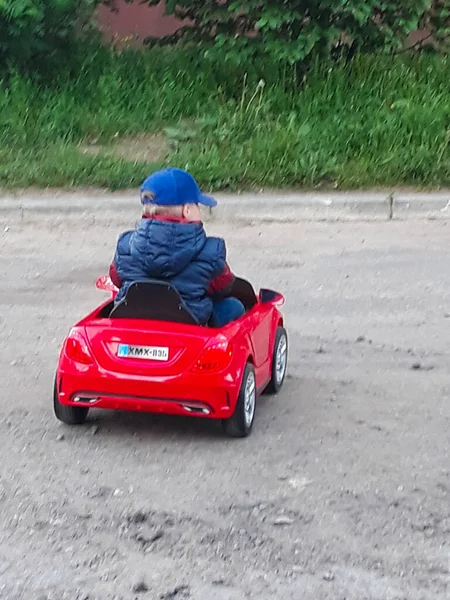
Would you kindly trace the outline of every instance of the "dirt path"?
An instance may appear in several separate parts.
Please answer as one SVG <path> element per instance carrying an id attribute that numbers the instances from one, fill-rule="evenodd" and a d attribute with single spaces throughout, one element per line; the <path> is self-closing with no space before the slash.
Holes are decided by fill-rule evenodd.
<path id="1" fill-rule="evenodd" d="M 0 374 L 3 384 L 0 394 L 2 458 L 0 465 L 0 598 L 7 600 L 107 600 L 118 599 L 269 600 L 445 600 L 450 595 L 450 378 L 448 345 L 450 321 L 450 248 L 447 222 L 302 224 L 237 226 L 211 225 L 211 230 L 227 237 L 233 269 L 258 284 L 278 288 L 287 295 L 286 315 L 291 342 L 289 379 L 280 397 L 261 400 L 253 435 L 243 442 L 225 439 L 216 424 L 138 415 L 94 413 L 86 427 L 69 430 L 54 420 L 51 404 L 52 382 L 59 346 L 70 325 L 104 297 L 94 287 L 95 277 L 106 270 L 122 223 L 100 223 L 73 216 L 64 227 L 43 216 L 24 224 L 0 225 Z"/>

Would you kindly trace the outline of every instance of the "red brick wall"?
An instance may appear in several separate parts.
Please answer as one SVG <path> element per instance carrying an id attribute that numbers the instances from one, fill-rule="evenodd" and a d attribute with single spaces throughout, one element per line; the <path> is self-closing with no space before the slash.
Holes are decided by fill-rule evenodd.
<path id="1" fill-rule="evenodd" d="M 132 4 L 127 4 L 122 0 L 116 0 L 116 5 L 119 12 L 113 12 L 104 7 L 99 8 L 97 20 L 100 28 L 103 33 L 106 40 L 110 40 L 113 38 L 124 38 L 130 36 L 135 37 L 137 42 L 148 36 L 162 36 L 174 33 L 179 27 L 181 22 L 172 17 L 164 15 L 164 7 L 162 2 L 155 7 L 151 7 L 141 4 L 137 0 Z M 427 36 L 423 31 L 410 35 L 410 43 L 415 43 Z"/>
<path id="2" fill-rule="evenodd" d="M 114 37 L 119 38 L 123 38 L 129 36 L 136 36 L 139 40 L 149 36 L 162 36 L 174 33 L 180 25 L 180 21 L 168 16 L 164 15 L 163 2 L 155 7 L 151 7 L 140 4 L 137 0 L 132 4 L 126 4 L 121 0 L 117 0 L 116 5 L 119 11 L 118 13 L 111 11 L 105 7 L 100 7 L 96 18 L 100 28 L 104 35 L 105 39 L 109 40 Z"/>

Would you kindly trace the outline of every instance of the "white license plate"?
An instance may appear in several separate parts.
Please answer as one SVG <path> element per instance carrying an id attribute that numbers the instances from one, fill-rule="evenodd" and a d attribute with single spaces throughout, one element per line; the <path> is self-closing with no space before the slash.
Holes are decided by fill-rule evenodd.
<path id="1" fill-rule="evenodd" d="M 118 349 L 118 357 L 123 358 L 137 359 L 159 361 L 166 362 L 169 358 L 169 348 L 165 347 L 143 346 L 135 346 L 124 344 L 119 344 Z"/>

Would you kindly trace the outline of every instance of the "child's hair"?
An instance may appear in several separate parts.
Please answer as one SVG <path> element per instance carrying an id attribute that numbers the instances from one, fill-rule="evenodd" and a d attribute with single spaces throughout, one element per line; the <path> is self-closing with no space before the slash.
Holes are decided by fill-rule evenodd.
<path id="1" fill-rule="evenodd" d="M 182 216 L 182 206 L 161 206 L 153 203 L 154 195 L 153 193 L 145 190 L 141 196 L 141 200 L 149 199 L 152 201 L 147 202 L 142 205 L 143 215 L 151 217 L 159 215 L 163 216 L 180 217 Z"/>
<path id="2" fill-rule="evenodd" d="M 174 217 L 181 217 L 183 213 L 183 206 L 161 206 L 154 204 L 149 204 L 144 204 L 142 207 L 144 216 L 149 216 L 149 217 L 161 215 L 161 216 Z"/>

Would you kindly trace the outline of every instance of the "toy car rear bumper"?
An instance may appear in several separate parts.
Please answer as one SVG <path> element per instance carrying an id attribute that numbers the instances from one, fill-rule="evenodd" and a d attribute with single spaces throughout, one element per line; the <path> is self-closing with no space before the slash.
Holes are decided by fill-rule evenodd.
<path id="1" fill-rule="evenodd" d="M 100 373 L 78 374 L 59 372 L 57 378 L 57 390 L 59 402 L 65 405 L 80 406 L 110 410 L 132 411 L 201 417 L 213 419 L 221 419 L 230 417 L 234 411 L 239 389 L 235 384 L 224 385 L 224 376 L 217 377 L 215 383 L 210 376 L 203 383 L 201 375 L 187 375 L 174 381 L 152 379 L 148 378 L 136 380 L 129 378 L 115 377 L 110 374 L 106 377 Z"/>

